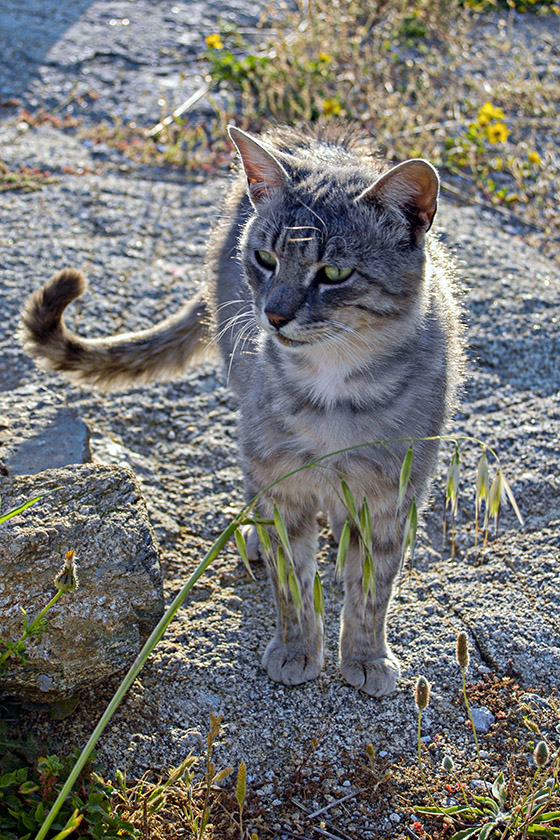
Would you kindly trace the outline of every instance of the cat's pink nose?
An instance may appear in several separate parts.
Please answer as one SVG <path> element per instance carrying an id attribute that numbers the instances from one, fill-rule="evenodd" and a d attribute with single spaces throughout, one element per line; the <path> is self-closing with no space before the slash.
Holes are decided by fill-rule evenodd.
<path id="1" fill-rule="evenodd" d="M 265 310 L 265 314 L 270 324 L 278 330 L 280 330 L 284 326 L 289 323 L 291 319 L 267 310 Z"/>

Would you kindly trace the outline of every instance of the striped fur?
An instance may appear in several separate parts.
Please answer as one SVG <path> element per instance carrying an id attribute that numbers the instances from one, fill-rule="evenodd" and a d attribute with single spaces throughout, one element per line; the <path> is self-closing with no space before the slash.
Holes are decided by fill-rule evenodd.
<path id="1" fill-rule="evenodd" d="M 286 474 L 329 453 L 377 440 L 393 440 L 389 447 L 370 445 L 333 455 L 319 466 L 290 476 L 263 493 L 258 503 L 261 514 L 271 516 L 274 502 L 286 521 L 304 604 L 299 613 L 279 585 L 273 563 L 268 564 L 277 607 L 277 630 L 262 659 L 271 678 L 292 685 L 318 676 L 323 664 L 323 623 L 313 607 L 317 511 L 328 510 L 334 533 L 339 533 L 347 514 L 341 502 L 339 478 L 343 474 L 358 500 L 366 498 L 371 511 L 376 579 L 375 600 L 363 603 L 362 564 L 357 533 L 352 533 L 345 573 L 345 595 L 340 638 L 340 667 L 347 681 L 376 697 L 394 690 L 400 667 L 386 640 L 386 612 L 400 563 L 398 522 L 396 516 L 400 465 L 409 443 L 396 440 L 440 435 L 452 409 L 462 364 L 461 328 L 452 292 L 453 269 L 439 242 L 428 232 L 436 209 L 438 182 L 435 170 L 423 161 L 410 161 L 391 170 L 365 152 L 365 140 L 345 127 L 307 133 L 280 128 L 258 139 L 231 128 L 242 164 L 226 201 L 226 213 L 211 238 L 206 289 L 175 315 L 148 331 L 89 341 L 67 331 L 61 316 L 66 305 L 84 291 L 85 283 L 78 271 L 64 270 L 26 301 L 22 322 L 23 346 L 45 367 L 66 372 L 74 380 L 107 388 L 174 374 L 205 348 L 211 333 L 219 342 L 228 378 L 240 400 L 240 447 L 249 498 Z M 436 440 L 415 443 L 411 482 L 419 502 L 425 499 L 438 448 Z M 324 266 L 353 270 L 349 276 L 333 283 Z"/>

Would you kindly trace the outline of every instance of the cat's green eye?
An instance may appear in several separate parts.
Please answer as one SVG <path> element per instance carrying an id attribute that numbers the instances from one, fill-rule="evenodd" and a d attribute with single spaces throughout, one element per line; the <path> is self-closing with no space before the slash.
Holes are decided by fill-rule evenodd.
<path id="1" fill-rule="evenodd" d="M 350 268 L 351 267 L 340 268 L 333 266 L 324 266 L 324 274 L 327 279 L 332 282 L 341 282 L 349 277 L 354 269 Z"/>
<path id="2" fill-rule="evenodd" d="M 257 260 L 261 266 L 271 269 L 276 267 L 277 263 L 276 257 L 270 252 L 265 250 L 256 250 L 256 256 Z"/>

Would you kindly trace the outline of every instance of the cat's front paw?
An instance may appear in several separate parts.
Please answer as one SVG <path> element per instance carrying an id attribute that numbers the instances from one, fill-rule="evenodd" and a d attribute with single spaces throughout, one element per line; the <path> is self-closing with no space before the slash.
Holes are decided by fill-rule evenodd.
<path id="1" fill-rule="evenodd" d="M 279 636 L 275 636 L 268 645 L 262 659 L 262 664 L 271 679 L 285 685 L 293 686 L 316 678 L 322 670 L 324 660 L 322 652 L 312 655 L 306 651 L 287 646 L 282 641 Z"/>
<path id="2" fill-rule="evenodd" d="M 398 661 L 393 658 L 382 658 L 367 662 L 341 661 L 340 669 L 347 682 L 374 697 L 381 697 L 391 693 L 395 690 L 397 682 L 400 677 L 400 667 Z"/>

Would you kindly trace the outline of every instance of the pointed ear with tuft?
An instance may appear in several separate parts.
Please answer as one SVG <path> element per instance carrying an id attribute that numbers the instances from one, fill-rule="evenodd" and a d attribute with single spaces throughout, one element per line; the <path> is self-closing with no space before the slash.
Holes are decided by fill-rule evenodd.
<path id="1" fill-rule="evenodd" d="M 356 202 L 364 201 L 373 204 L 379 203 L 389 209 L 393 208 L 405 214 L 419 232 L 426 232 L 431 226 L 436 211 L 439 191 L 439 179 L 436 169 L 424 159 L 411 159 L 396 166 L 381 176 L 377 181 L 358 196 Z"/>
<path id="2" fill-rule="evenodd" d="M 288 181 L 288 175 L 281 165 L 257 140 L 235 126 L 228 126 L 228 132 L 231 139 L 238 149 L 247 178 L 249 197 L 255 206 L 270 195 L 275 189 L 284 189 Z"/>

